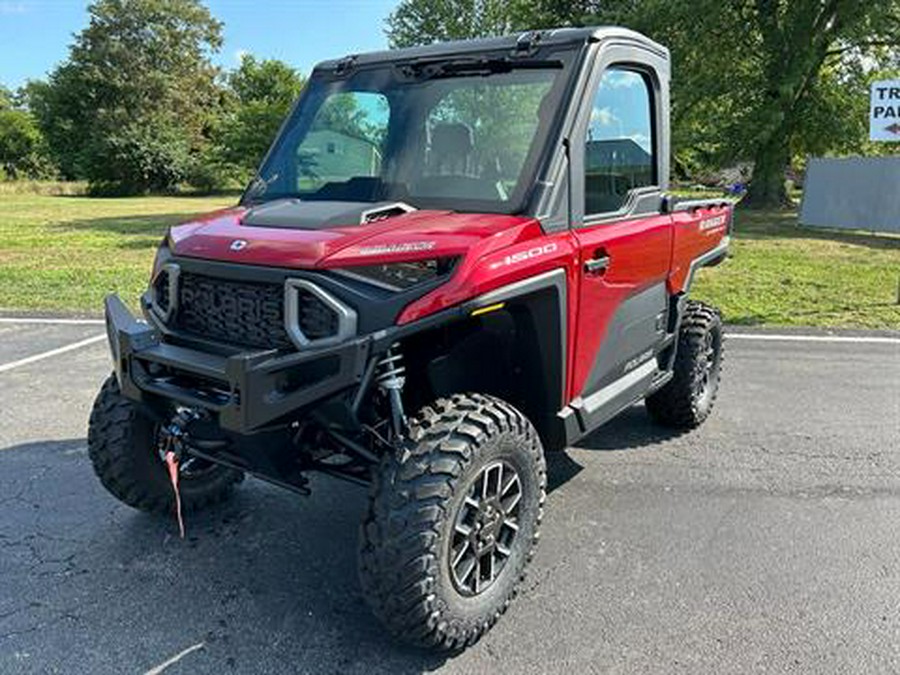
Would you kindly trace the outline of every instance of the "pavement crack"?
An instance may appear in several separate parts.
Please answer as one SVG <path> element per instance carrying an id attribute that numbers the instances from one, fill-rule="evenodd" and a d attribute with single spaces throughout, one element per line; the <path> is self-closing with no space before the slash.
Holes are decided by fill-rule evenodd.
<path id="1" fill-rule="evenodd" d="M 20 636 L 29 634 L 52 627 L 66 620 L 71 620 L 78 621 L 81 617 L 75 612 L 75 608 L 67 608 L 57 612 L 49 619 L 45 621 L 36 623 L 26 627 L 0 633 L 0 641 Z M 34 607 L 29 607 L 25 609 L 31 609 Z"/>
<path id="2" fill-rule="evenodd" d="M 4 612 L 0 612 L 0 620 L 4 620 L 9 618 L 19 613 L 29 609 L 33 609 L 35 607 L 35 603 L 30 603 Z"/>
<path id="3" fill-rule="evenodd" d="M 805 460 L 814 459 L 818 459 L 828 461 L 832 460 L 852 462 L 872 462 L 882 457 L 883 453 L 879 452 L 868 453 L 864 455 L 849 455 L 829 453 L 803 452 L 804 451 L 780 449 L 774 450 L 762 445 L 758 445 L 755 449 L 764 454 L 773 457 L 791 457 Z"/>

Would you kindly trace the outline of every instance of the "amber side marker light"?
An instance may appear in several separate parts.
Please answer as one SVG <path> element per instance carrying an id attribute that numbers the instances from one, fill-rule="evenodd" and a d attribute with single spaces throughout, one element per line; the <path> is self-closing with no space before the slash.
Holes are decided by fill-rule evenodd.
<path id="1" fill-rule="evenodd" d="M 471 312 L 470 316 L 477 316 L 485 314 L 502 309 L 505 305 L 504 301 L 496 304 L 489 305 L 481 308 L 476 309 Z"/>

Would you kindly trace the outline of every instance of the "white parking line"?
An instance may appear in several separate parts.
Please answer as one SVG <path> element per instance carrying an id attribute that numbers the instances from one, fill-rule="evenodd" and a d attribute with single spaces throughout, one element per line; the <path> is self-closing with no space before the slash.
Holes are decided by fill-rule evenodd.
<path id="1" fill-rule="evenodd" d="M 814 342 L 837 343 L 863 343 L 900 344 L 900 338 L 881 336 L 836 336 L 814 335 L 770 334 L 751 334 L 731 333 L 726 330 L 725 334 L 727 339 L 771 341 Z"/>
<path id="2" fill-rule="evenodd" d="M 51 318 L 29 317 L 16 318 L 14 317 L 0 317 L 0 324 L 22 324 L 20 325 L 35 324 L 64 325 L 104 325 L 105 321 L 101 319 L 59 319 Z"/>
<path id="3" fill-rule="evenodd" d="M 15 361 L 4 364 L 0 364 L 0 373 L 6 372 L 15 368 L 75 350 L 98 342 L 107 339 L 106 334 L 101 334 L 51 350 L 34 355 Z"/>
<path id="4" fill-rule="evenodd" d="M 144 675 L 159 675 L 169 667 L 179 662 L 186 656 L 193 652 L 204 648 L 205 643 L 201 642 L 185 649 L 162 663 L 148 670 Z"/>

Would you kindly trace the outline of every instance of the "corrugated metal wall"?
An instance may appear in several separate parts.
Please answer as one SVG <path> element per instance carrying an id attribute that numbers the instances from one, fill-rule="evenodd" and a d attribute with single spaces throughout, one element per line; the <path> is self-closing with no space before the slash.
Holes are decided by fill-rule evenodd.
<path id="1" fill-rule="evenodd" d="M 801 225 L 860 230 L 900 233 L 900 156 L 872 158 L 812 158 L 807 165 L 800 219 Z"/>

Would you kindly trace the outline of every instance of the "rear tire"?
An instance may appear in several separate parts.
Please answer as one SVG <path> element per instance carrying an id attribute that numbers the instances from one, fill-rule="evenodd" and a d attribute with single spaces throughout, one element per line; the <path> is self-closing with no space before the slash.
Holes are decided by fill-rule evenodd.
<path id="1" fill-rule="evenodd" d="M 394 635 L 409 643 L 438 650 L 457 650 L 474 643 L 498 620 L 514 596 L 537 544 L 546 484 L 545 463 L 541 443 L 531 423 L 511 405 L 488 395 L 467 394 L 439 400 L 423 409 L 410 423 L 410 438 L 403 449 L 384 458 L 374 473 L 368 513 L 361 528 L 359 566 L 363 591 L 374 612 Z"/>
<path id="2" fill-rule="evenodd" d="M 696 301 L 687 301 L 681 323 L 672 379 L 660 389 L 646 398 L 646 408 L 651 417 L 660 424 L 679 429 L 692 429 L 697 427 L 711 414 L 718 390 L 723 352 L 723 331 L 720 313 L 717 309 Z"/>
<path id="3" fill-rule="evenodd" d="M 157 437 L 156 425 L 138 404 L 121 395 L 116 377 L 112 375 L 104 383 L 94 403 L 89 422 L 88 439 L 88 452 L 96 474 L 105 488 L 120 501 L 139 510 L 161 514 L 174 513 L 175 499 L 164 462 L 158 453 L 156 445 Z M 235 484 L 242 480 L 243 474 L 228 468 L 214 466 L 194 476 L 181 475 L 179 483 L 182 506 L 185 513 L 191 513 L 223 500 L 230 495 Z"/>

